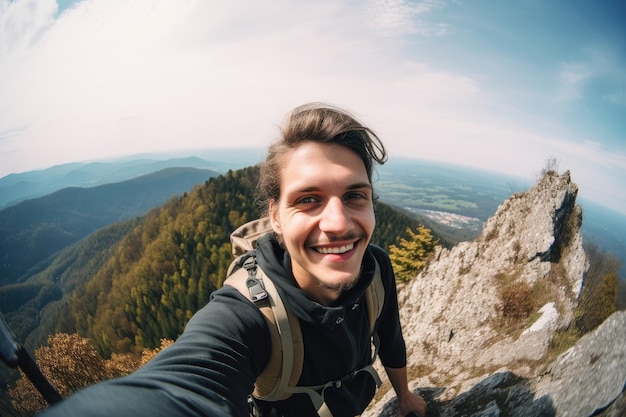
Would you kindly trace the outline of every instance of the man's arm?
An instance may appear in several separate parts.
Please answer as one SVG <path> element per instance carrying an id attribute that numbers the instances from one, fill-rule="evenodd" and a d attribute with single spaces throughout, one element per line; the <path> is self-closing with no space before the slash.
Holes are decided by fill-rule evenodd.
<path id="1" fill-rule="evenodd" d="M 426 402 L 421 396 L 410 391 L 408 387 L 408 380 L 406 367 L 400 368 L 396 368 L 384 367 L 387 374 L 398 399 L 400 414 L 403 417 L 412 412 L 417 413 L 420 417 L 424 417 L 426 412 Z"/>
<path id="2" fill-rule="evenodd" d="M 252 391 L 255 378 L 265 364 L 271 347 L 266 323 L 258 308 L 248 301 L 235 289 L 225 288 L 214 292 L 212 301 L 194 315 L 187 325 L 183 335 L 172 345 L 163 350 L 153 359 L 137 371 L 127 376 L 98 383 L 72 395 L 43 412 L 40 417 L 135 417 L 140 416 L 163 417 L 179 417 L 248 416 L 247 395 Z"/>

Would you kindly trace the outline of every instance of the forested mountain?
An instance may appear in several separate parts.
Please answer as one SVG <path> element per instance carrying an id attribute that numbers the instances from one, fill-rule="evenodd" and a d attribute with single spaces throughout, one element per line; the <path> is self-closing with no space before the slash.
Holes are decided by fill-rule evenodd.
<path id="1" fill-rule="evenodd" d="M 232 259 L 229 237 L 231 232 L 242 223 L 258 217 L 259 213 L 252 197 L 258 178 L 258 167 L 251 167 L 212 178 L 184 195 L 170 199 L 165 205 L 154 209 L 141 218 L 116 224 L 105 228 L 92 235 L 82 243 L 65 251 L 46 269 L 29 281 L 29 285 L 52 286 L 48 290 L 56 301 L 47 303 L 41 316 L 41 325 L 22 334 L 22 340 L 28 337 L 28 345 L 33 348 L 43 343 L 48 334 L 60 331 L 77 332 L 92 339 L 103 354 L 107 355 L 113 352 L 139 352 L 144 348 L 158 346 L 162 338 L 176 339 L 193 313 L 207 302 L 210 292 L 221 286 L 228 266 Z M 386 248 L 406 235 L 406 227 L 417 228 L 419 221 L 377 201 L 376 206 L 377 228 L 372 242 Z M 16 312 L 10 315 L 12 325 L 18 320 L 20 315 Z"/>
<path id="2" fill-rule="evenodd" d="M 117 243 L 140 223 L 140 218 L 134 218 L 105 227 L 95 232 L 79 243 L 71 246 L 57 255 L 46 269 L 36 274 L 23 283 L 5 285 L 0 287 L 0 310 L 19 340 L 29 347 L 41 346 L 53 331 L 74 333 L 74 322 L 70 313 L 68 301 L 74 289 L 85 285 L 111 256 Z"/>
<path id="3" fill-rule="evenodd" d="M 163 170 L 122 182 L 87 188 L 70 187 L 57 191 L 47 196 L 25 201 L 0 211 L 0 286 L 17 282 L 30 268 L 41 269 L 43 265 L 38 265 L 60 250 L 76 242 L 101 227 L 126 219 L 143 214 L 151 208 L 161 205 L 174 195 L 189 190 L 196 184 L 202 183 L 207 179 L 218 174 L 214 171 L 189 168 L 168 168 Z M 32 269 L 26 276 L 34 274 Z"/>

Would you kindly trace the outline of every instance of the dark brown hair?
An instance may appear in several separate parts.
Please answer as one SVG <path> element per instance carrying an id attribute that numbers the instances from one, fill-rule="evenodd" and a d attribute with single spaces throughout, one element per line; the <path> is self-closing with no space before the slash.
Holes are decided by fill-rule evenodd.
<path id="1" fill-rule="evenodd" d="M 353 115 L 342 109 L 321 103 L 310 103 L 295 108 L 287 117 L 283 125 L 280 138 L 269 147 L 265 161 L 261 166 L 259 183 L 256 192 L 256 199 L 262 211 L 266 215 L 270 200 L 279 201 L 282 163 L 282 157 L 306 142 L 311 141 L 345 146 L 357 154 L 364 163 L 370 184 L 372 183 L 373 162 L 383 165 L 387 159 L 387 153 L 382 143 L 376 134 L 369 128 L 360 123 Z"/>

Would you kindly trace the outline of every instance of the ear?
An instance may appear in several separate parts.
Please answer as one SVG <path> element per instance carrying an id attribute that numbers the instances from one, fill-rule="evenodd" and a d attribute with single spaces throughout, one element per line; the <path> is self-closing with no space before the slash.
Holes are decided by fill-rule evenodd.
<path id="1" fill-rule="evenodd" d="M 272 228 L 276 234 L 280 236 L 282 231 L 279 219 L 278 210 L 278 205 L 275 200 L 271 199 L 269 203 L 269 216 Z"/>

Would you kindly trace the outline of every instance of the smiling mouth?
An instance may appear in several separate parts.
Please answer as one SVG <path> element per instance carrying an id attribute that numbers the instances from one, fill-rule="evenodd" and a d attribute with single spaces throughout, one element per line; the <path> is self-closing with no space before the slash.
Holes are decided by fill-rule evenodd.
<path id="1" fill-rule="evenodd" d="M 318 248 L 314 249 L 319 253 L 324 254 L 342 254 L 347 252 L 353 249 L 354 247 L 354 243 L 350 244 L 336 247 L 328 247 Z"/>

